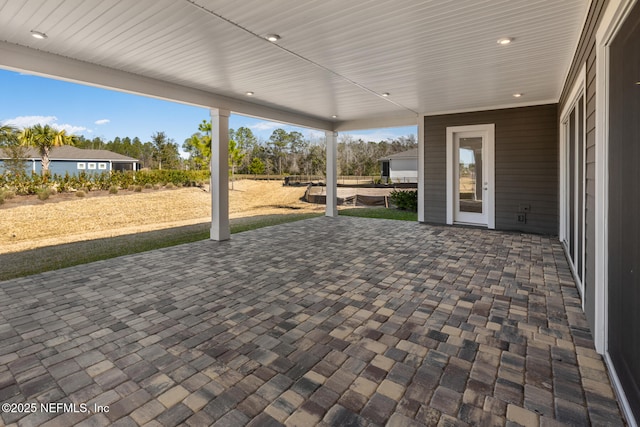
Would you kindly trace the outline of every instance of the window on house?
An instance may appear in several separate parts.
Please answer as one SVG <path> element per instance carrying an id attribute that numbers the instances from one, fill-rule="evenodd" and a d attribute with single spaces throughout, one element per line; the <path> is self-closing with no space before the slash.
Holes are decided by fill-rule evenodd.
<path id="1" fill-rule="evenodd" d="M 579 287 L 583 293 L 585 250 L 584 252 L 585 238 L 585 127 L 584 121 L 585 115 L 584 94 L 581 90 L 576 99 L 562 119 L 563 152 L 562 183 L 563 227 L 562 240 Z"/>
<path id="2" fill-rule="evenodd" d="M 85 170 L 86 168 L 86 164 L 83 162 L 78 162 L 77 165 L 77 169 L 80 170 Z"/>
<path id="3" fill-rule="evenodd" d="M 88 163 L 88 167 L 86 167 L 90 170 L 95 170 L 96 168 L 96 163 Z"/>
<path id="4" fill-rule="evenodd" d="M 107 168 L 107 164 L 105 163 L 99 163 L 98 165 L 98 169 L 101 170 L 106 170 Z"/>

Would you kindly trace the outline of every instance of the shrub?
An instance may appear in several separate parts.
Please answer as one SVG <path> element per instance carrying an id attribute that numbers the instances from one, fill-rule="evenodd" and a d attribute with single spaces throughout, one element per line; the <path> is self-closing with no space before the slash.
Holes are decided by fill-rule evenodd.
<path id="1" fill-rule="evenodd" d="M 144 185 L 144 188 L 147 189 L 153 189 L 153 185 L 150 183 L 148 183 Z"/>
<path id="2" fill-rule="evenodd" d="M 160 185 L 156 184 L 154 186 L 153 184 L 153 188 L 154 190 L 158 190 L 162 187 Z"/>
<path id="3" fill-rule="evenodd" d="M 142 192 L 142 186 L 140 185 L 138 185 L 134 187 L 134 192 Z"/>
<path id="4" fill-rule="evenodd" d="M 62 175 L 54 174 L 48 177 L 46 183 L 40 174 L 34 173 L 22 173 L 16 174 L 0 173 L 0 188 L 10 189 L 15 193 L 22 195 L 37 194 L 46 185 L 56 188 L 58 192 L 67 192 L 77 190 L 87 191 L 98 190 L 108 190 L 113 186 L 123 189 L 129 189 L 136 185 L 143 186 L 150 184 L 152 189 L 154 185 L 172 184 L 174 186 L 190 186 L 198 182 L 208 182 L 210 175 L 209 171 L 156 170 L 147 170 L 143 171 L 121 171 L 98 173 L 93 173 L 84 171 L 78 174 L 72 174 L 66 173 Z"/>
<path id="5" fill-rule="evenodd" d="M 119 190 L 117 186 L 114 185 L 109 188 L 109 193 L 112 194 L 117 194 Z"/>
<path id="6" fill-rule="evenodd" d="M 0 205 L 2 205 L 5 201 L 5 194 L 1 192 L 0 193 Z"/>
<path id="7" fill-rule="evenodd" d="M 173 183 L 168 183 L 165 186 L 165 188 L 170 189 L 176 188 L 175 187 Z"/>
<path id="8" fill-rule="evenodd" d="M 52 194 L 50 189 L 41 189 L 37 194 L 37 198 L 42 201 L 47 200 L 50 196 Z"/>
<path id="9" fill-rule="evenodd" d="M 391 203 L 401 210 L 406 210 L 410 211 L 417 212 L 417 191 L 403 191 L 393 190 L 390 194 Z"/>
<path id="10" fill-rule="evenodd" d="M 7 191 L 2 192 L 3 197 L 8 200 L 11 199 L 13 199 L 15 196 L 16 195 L 14 191 L 9 190 Z"/>
<path id="11" fill-rule="evenodd" d="M 80 190 L 75 193 L 76 197 L 81 197 L 81 198 L 86 196 L 86 195 L 85 191 L 81 190 Z"/>

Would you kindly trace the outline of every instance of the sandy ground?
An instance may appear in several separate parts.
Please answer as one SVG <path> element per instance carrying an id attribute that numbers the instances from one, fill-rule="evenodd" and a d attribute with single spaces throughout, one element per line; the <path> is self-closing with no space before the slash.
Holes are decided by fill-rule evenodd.
<path id="1" fill-rule="evenodd" d="M 141 193 L 121 190 L 118 194 L 112 195 L 105 191 L 89 193 L 87 197 L 81 199 L 73 194 L 58 194 L 45 201 L 40 201 L 34 196 L 17 196 L 0 205 L 0 254 L 20 251 L 58 244 L 123 235 L 206 222 L 211 219 L 211 194 L 201 188 L 180 188 L 176 189 L 145 190 Z M 281 181 L 256 181 L 244 180 L 235 182 L 234 190 L 230 190 L 230 218 L 235 219 L 267 214 L 290 213 L 323 212 L 325 207 L 301 201 L 306 187 L 283 187 Z"/>

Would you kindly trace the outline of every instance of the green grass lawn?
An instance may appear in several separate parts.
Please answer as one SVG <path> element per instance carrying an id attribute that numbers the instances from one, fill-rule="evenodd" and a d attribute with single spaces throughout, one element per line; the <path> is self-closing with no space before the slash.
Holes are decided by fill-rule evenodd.
<path id="1" fill-rule="evenodd" d="M 359 217 L 370 218 L 387 219 L 411 221 L 417 221 L 417 213 L 415 212 L 405 211 L 393 208 L 386 208 L 381 207 L 377 208 L 353 208 L 340 210 L 339 215 Z"/>
<path id="2" fill-rule="evenodd" d="M 210 223 L 202 223 L 193 225 L 101 239 L 92 240 L 39 248 L 16 253 L 0 254 L 0 280 L 6 280 L 91 262 L 187 243 L 208 239 L 210 234 Z M 233 234 L 264 227 L 321 216 L 321 214 L 311 213 L 299 214 L 265 215 L 235 220 L 231 220 L 231 233 Z"/>

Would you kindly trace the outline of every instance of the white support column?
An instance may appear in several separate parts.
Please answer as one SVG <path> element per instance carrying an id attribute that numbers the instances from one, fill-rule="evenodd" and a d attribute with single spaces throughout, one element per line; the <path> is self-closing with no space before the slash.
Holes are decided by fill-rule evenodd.
<path id="1" fill-rule="evenodd" d="M 228 146 L 229 146 L 228 126 L 230 111 L 219 109 L 211 109 L 212 130 L 211 141 L 211 177 L 210 188 L 212 207 L 212 221 L 211 226 L 210 239 L 218 241 L 230 240 L 229 205 Z"/>
<path id="2" fill-rule="evenodd" d="M 330 131 L 325 132 L 326 140 L 326 209 L 325 216 L 330 217 L 338 217 L 337 204 L 337 142 L 338 132 Z"/>
<path id="3" fill-rule="evenodd" d="M 425 159 L 424 155 L 425 151 L 424 130 L 424 115 L 419 115 L 418 118 L 417 128 L 418 152 L 418 175 L 417 179 L 418 203 L 418 222 L 425 222 L 425 202 L 424 204 L 425 196 Z"/>

